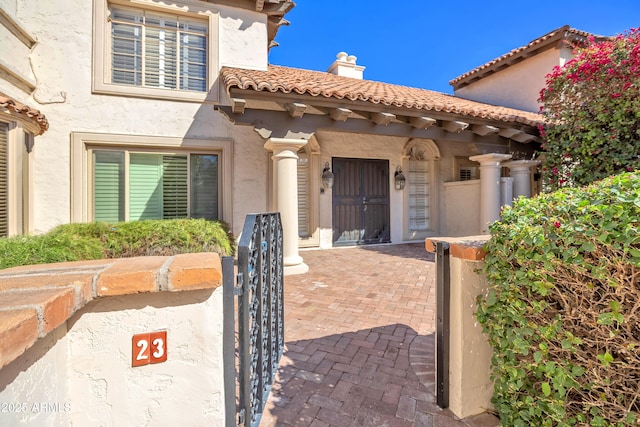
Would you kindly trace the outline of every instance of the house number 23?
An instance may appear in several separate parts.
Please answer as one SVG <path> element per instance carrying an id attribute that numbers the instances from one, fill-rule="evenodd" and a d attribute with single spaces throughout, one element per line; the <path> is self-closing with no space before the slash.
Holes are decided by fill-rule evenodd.
<path id="1" fill-rule="evenodd" d="M 164 362 L 167 360 L 167 331 L 156 331 L 158 332 L 153 332 L 134 335 L 132 339 L 132 366 L 134 367 Z"/>

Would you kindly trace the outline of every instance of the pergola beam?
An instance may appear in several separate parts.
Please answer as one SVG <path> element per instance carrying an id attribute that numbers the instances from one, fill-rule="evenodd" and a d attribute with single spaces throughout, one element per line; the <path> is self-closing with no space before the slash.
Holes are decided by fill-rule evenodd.
<path id="1" fill-rule="evenodd" d="M 473 125 L 471 129 L 473 133 L 478 135 L 480 136 L 484 136 L 496 133 L 498 133 L 500 129 L 494 126 L 486 125 L 481 125 L 475 124 L 477 125 Z"/>
<path id="2" fill-rule="evenodd" d="M 535 137 L 537 136 L 523 132 L 521 133 L 516 135 L 512 137 L 512 139 L 518 142 L 523 143 L 528 143 L 537 138 Z"/>
<path id="3" fill-rule="evenodd" d="M 374 123 L 378 125 L 382 125 L 386 126 L 387 125 L 393 120 L 396 118 L 396 115 L 389 113 L 383 112 L 380 112 L 376 113 L 372 113 L 371 118 L 371 119 Z"/>
<path id="4" fill-rule="evenodd" d="M 466 129 L 469 125 L 468 123 L 460 121 L 446 121 L 442 123 L 442 128 L 449 132 L 455 133 L 459 133 Z"/>
<path id="5" fill-rule="evenodd" d="M 292 118 L 302 118 L 308 108 L 306 104 L 302 103 L 297 103 L 293 103 L 285 104 L 285 106 L 289 114 Z"/>
<path id="6" fill-rule="evenodd" d="M 242 114 L 244 113 L 246 108 L 247 102 L 245 99 L 237 98 L 233 98 L 231 99 L 232 105 L 232 112 L 235 114 Z"/>
<path id="7" fill-rule="evenodd" d="M 513 139 L 515 135 L 516 136 L 525 132 L 522 131 L 514 128 L 504 128 L 500 130 L 498 134 L 504 138 Z"/>
<path id="8" fill-rule="evenodd" d="M 342 108 L 338 107 L 330 110 L 330 116 L 333 120 L 342 122 L 347 120 L 351 115 L 352 111 L 350 109 Z"/>
<path id="9" fill-rule="evenodd" d="M 411 117 L 409 123 L 410 121 L 410 125 L 417 129 L 426 129 L 433 125 L 437 122 L 435 119 L 429 117 L 423 116 L 421 117 Z"/>

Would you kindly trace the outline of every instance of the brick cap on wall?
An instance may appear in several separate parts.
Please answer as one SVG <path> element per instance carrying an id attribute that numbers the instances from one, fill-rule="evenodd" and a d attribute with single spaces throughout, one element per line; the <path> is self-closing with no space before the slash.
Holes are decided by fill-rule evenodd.
<path id="1" fill-rule="evenodd" d="M 449 243 L 450 252 L 450 256 L 467 260 L 476 261 L 480 261 L 484 260 L 486 253 L 483 248 L 486 243 L 491 237 L 488 235 L 480 235 L 476 236 L 456 237 L 433 237 L 425 239 L 425 247 L 427 251 L 435 253 L 436 249 L 436 242 L 444 242 Z"/>
<path id="2" fill-rule="evenodd" d="M 0 270 L 0 369 L 21 355 L 39 339 L 67 321 L 74 313 L 93 299 L 102 297 L 166 291 L 175 292 L 204 289 L 215 289 L 222 285 L 222 271 L 220 258 L 217 253 L 197 253 L 172 256 L 155 256 L 85 261 L 23 266 Z"/>

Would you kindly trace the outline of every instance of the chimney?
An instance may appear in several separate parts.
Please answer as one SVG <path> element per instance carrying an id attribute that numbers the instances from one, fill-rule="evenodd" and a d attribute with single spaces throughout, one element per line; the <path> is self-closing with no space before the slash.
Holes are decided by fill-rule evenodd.
<path id="1" fill-rule="evenodd" d="M 333 64 L 329 67 L 328 72 L 336 75 L 345 77 L 349 77 L 362 80 L 365 67 L 363 66 L 356 65 L 356 61 L 357 57 L 353 55 L 349 55 L 345 52 L 341 52 L 337 54 L 336 59 Z"/>

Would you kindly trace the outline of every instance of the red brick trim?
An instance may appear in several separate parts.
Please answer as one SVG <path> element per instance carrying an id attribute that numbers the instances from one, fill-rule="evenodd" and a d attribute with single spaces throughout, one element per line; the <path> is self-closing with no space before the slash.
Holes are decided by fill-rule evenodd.
<path id="1" fill-rule="evenodd" d="M 450 252 L 450 256 L 462 259 L 474 261 L 480 261 L 484 260 L 486 253 L 483 248 L 490 236 L 481 235 L 483 236 L 474 236 L 455 238 L 448 237 L 438 238 L 440 237 L 428 238 L 425 241 L 425 247 L 427 251 L 435 253 L 436 242 L 445 242 L 449 243 Z"/>
<path id="2" fill-rule="evenodd" d="M 203 289 L 215 289 L 222 285 L 221 262 L 217 253 L 198 253 L 167 256 L 126 258 L 24 266 L 0 270 L 0 368 L 15 360 L 38 340 L 65 322 L 78 310 L 95 298 L 110 296 L 167 291 L 176 292 Z"/>

